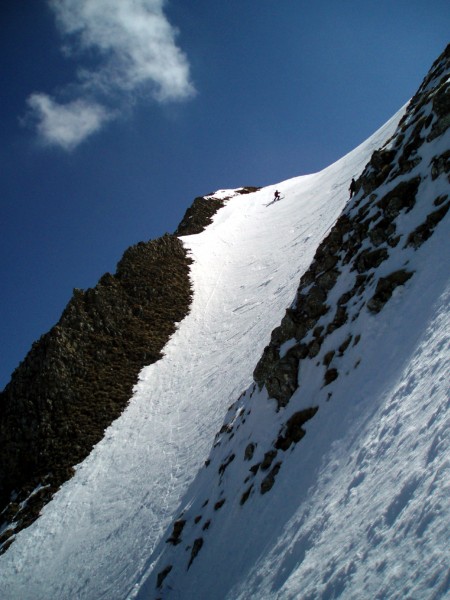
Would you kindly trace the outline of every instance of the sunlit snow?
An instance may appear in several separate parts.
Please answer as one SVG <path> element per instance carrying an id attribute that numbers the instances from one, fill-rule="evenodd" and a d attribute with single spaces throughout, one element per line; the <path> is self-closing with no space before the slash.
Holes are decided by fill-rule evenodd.
<path id="1" fill-rule="evenodd" d="M 127 410 L 107 431 L 105 436 L 31 527 L 21 532 L 1 561 L 0 597 L 10 600 L 118 600 L 154 597 L 154 564 L 165 548 L 163 535 L 185 500 L 201 503 L 210 483 L 202 467 L 229 407 L 252 382 L 252 372 L 270 336 L 294 298 L 300 278 L 310 264 L 317 247 L 346 205 L 350 179 L 360 174 L 374 150 L 388 141 L 404 112 L 404 108 L 365 143 L 320 173 L 294 178 L 243 196 L 223 189 L 216 196 L 232 196 L 203 233 L 182 238 L 192 257 L 193 306 L 164 350 L 165 358 L 143 370 Z M 448 534 L 448 469 L 444 449 L 448 447 L 446 373 L 449 327 L 447 312 L 449 289 L 442 253 L 448 252 L 448 241 L 439 229 L 418 259 L 427 263 L 385 309 L 382 322 L 368 313 L 363 323 L 365 333 L 364 360 L 354 369 L 361 356 L 357 345 L 344 358 L 352 377 L 342 377 L 333 388 L 333 398 L 311 423 L 301 449 L 289 455 L 283 465 L 284 473 L 267 504 L 263 496 L 256 497 L 249 511 L 225 511 L 219 536 L 211 538 L 208 551 L 179 582 L 171 597 L 201 600 L 267 598 L 336 598 L 346 587 L 346 598 L 444 598 L 448 557 L 445 551 Z M 263 392 L 254 398 L 254 419 L 261 437 L 270 426 L 274 406 Z M 269 206 L 276 188 L 284 199 Z M 189 489 L 195 477 L 198 482 L 193 498 Z"/>

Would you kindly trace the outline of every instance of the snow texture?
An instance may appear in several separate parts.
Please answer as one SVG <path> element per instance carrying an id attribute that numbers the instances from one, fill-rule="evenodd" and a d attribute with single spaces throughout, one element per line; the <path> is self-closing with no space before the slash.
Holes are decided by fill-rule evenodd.
<path id="1" fill-rule="evenodd" d="M 404 108 L 366 142 L 320 173 L 295 178 L 244 196 L 222 189 L 216 197 L 232 196 L 203 233 L 182 238 L 194 260 L 191 273 L 194 290 L 192 309 L 166 347 L 163 359 L 143 370 L 126 412 L 108 428 L 104 438 L 28 529 L 21 532 L 1 560 L 0 597 L 10 600 L 123 600 L 127 598 L 237 599 L 444 598 L 448 590 L 449 491 L 447 370 L 449 337 L 448 237 L 443 220 L 432 237 L 417 251 L 394 252 L 384 268 L 388 273 L 408 260 L 415 277 L 396 291 L 379 316 L 362 309 L 358 318 L 342 327 L 333 338 L 362 335 L 339 360 L 339 378 L 324 389 L 323 372 L 312 360 L 302 366 L 300 378 L 304 383 L 284 410 L 276 411 L 276 402 L 253 386 L 252 373 L 272 333 L 293 301 L 301 275 L 307 270 L 318 246 L 347 205 L 349 181 L 361 173 L 373 151 L 389 140 L 404 112 Z M 298 445 L 285 452 L 273 489 L 261 495 L 255 485 L 244 505 L 240 501 L 249 466 L 263 459 L 263 450 L 292 413 L 312 405 L 320 407 L 316 416 L 305 424 L 306 436 Z M 187 519 L 178 545 L 167 544 L 175 519 Z M 440 180 L 424 183 L 424 195 L 448 192 Z M 424 217 L 420 209 L 403 217 L 404 232 Z M 157 574 L 167 570 L 161 590 L 156 589 Z M 251 461 L 245 459 L 245 452 L 251 442 L 255 450 Z M 269 206 L 276 188 L 284 198 Z M 195 544 L 199 553 L 190 561 Z"/>

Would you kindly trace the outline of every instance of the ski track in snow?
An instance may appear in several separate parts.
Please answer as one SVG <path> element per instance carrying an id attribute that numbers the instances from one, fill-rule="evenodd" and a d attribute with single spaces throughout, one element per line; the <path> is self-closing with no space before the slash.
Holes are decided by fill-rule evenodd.
<path id="1" fill-rule="evenodd" d="M 136 593 L 141 579 L 152 568 L 148 561 L 188 487 L 205 460 L 228 407 L 252 381 L 252 373 L 273 328 L 277 326 L 294 297 L 301 276 L 310 264 L 317 246 L 332 226 L 348 200 L 348 185 L 351 177 L 360 173 L 374 151 L 390 136 L 403 113 L 403 109 L 370 139 L 345 157 L 320 173 L 295 178 L 244 196 L 235 196 L 216 214 L 213 224 L 200 234 L 183 238 L 194 260 L 191 271 L 194 288 L 193 308 L 166 346 L 164 359 L 142 370 L 130 403 L 123 415 L 108 428 L 104 438 L 78 468 L 75 477 L 64 485 L 34 524 L 20 533 L 7 553 L 0 558 L 0 597 L 10 600 L 121 600 Z M 411 488 L 406 489 L 388 518 L 392 519 L 407 497 L 413 495 L 416 479 L 411 478 Z M 285 198 L 267 208 L 276 186 Z M 360 484 L 355 480 L 351 497 L 360 489 L 368 475 L 362 476 Z M 294 570 L 286 585 L 295 590 Z M 424 514 L 422 527 L 432 526 Z"/>

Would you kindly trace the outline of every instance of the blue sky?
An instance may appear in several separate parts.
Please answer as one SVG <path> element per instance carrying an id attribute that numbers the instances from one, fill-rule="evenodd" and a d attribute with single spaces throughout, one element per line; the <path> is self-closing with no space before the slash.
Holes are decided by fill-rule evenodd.
<path id="1" fill-rule="evenodd" d="M 173 232 L 193 198 L 221 188 L 268 184 L 325 168 L 368 137 L 412 96 L 431 65 L 449 41 L 450 6 L 447 1 L 381 0 L 374 1 L 294 0 L 71 0 L 21 2 L 6 0 L 0 8 L 0 128 L 1 202 L 0 389 L 34 342 L 57 322 L 74 289 L 93 287 L 104 272 L 112 272 L 127 246 Z"/>

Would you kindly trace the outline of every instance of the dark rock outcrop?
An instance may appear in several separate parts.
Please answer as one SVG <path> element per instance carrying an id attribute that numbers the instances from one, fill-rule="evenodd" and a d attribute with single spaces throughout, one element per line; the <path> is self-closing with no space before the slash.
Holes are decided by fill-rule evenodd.
<path id="1" fill-rule="evenodd" d="M 186 523 L 186 520 L 182 519 L 176 520 L 173 526 L 173 530 L 171 536 L 167 539 L 167 543 L 170 543 L 174 545 L 181 543 L 181 541 L 180 537 Z"/>
<path id="2" fill-rule="evenodd" d="M 192 235 L 202 232 L 208 224 L 212 222 L 212 218 L 217 211 L 224 206 L 224 200 L 212 197 L 196 197 L 192 206 L 188 208 L 175 233 L 178 236 Z"/>
<path id="3" fill-rule="evenodd" d="M 4 530 L 0 537 L 0 552 L 6 550 L 14 538 L 14 534 L 33 522 L 61 484 L 72 476 L 74 465 L 82 461 L 102 438 L 105 430 L 123 411 L 130 398 L 140 370 L 160 359 L 165 345 L 190 308 L 192 293 L 189 273 L 191 261 L 177 235 L 188 235 L 202 231 L 227 198 L 199 197 L 189 208 L 175 235 L 167 234 L 156 240 L 138 244 L 128 249 L 119 263 L 115 275 L 105 274 L 94 288 L 84 291 L 76 289 L 58 323 L 35 343 L 26 357 L 13 374 L 10 382 L 0 396 L 0 525 Z M 249 193 L 258 189 L 247 187 L 234 191 L 232 195 Z M 169 541 L 178 543 L 178 529 Z"/>
<path id="4" fill-rule="evenodd" d="M 190 568 L 194 560 L 198 554 L 202 547 L 204 542 L 202 538 L 197 538 L 194 542 L 191 552 L 191 555 L 190 560 L 188 564 L 188 569 Z"/>
<path id="5" fill-rule="evenodd" d="M 303 425 L 312 418 L 319 409 L 316 407 L 305 409 L 295 413 L 288 419 L 276 442 L 275 447 L 284 451 L 286 451 L 294 444 L 298 443 L 305 435 L 305 430 L 303 429 Z"/>
<path id="6" fill-rule="evenodd" d="M 408 235 L 407 246 L 411 246 L 417 249 L 420 246 L 427 240 L 429 239 L 438 223 L 442 220 L 447 213 L 450 207 L 450 201 L 448 201 L 437 210 L 427 215 L 426 220 Z M 446 196 L 439 199 L 442 201 L 446 199 Z M 434 204 L 436 205 L 436 200 Z"/>
<path id="7" fill-rule="evenodd" d="M 73 466 L 83 460 L 102 437 L 105 429 L 121 414 L 129 399 L 141 368 L 161 358 L 163 347 L 189 310 L 191 298 L 189 271 L 190 261 L 180 240 L 168 234 L 154 241 L 138 244 L 128 249 L 119 263 L 115 275 L 105 274 L 95 288 L 86 291 L 76 290 L 56 326 L 35 343 L 0 396 L 0 499 L 4 520 L 15 523 L 15 531 L 27 526 L 37 517 L 42 506 L 71 474 Z"/>
<path id="8" fill-rule="evenodd" d="M 368 302 L 367 306 L 370 311 L 377 314 L 391 297 L 396 287 L 403 285 L 412 277 L 413 273 L 403 269 L 392 273 L 386 277 L 380 277 L 377 284 L 375 294 Z"/>
<path id="9" fill-rule="evenodd" d="M 260 487 L 260 494 L 264 494 L 271 490 L 275 482 L 275 479 L 281 467 L 282 462 L 277 462 L 266 477 L 262 481 Z"/>
<path id="10" fill-rule="evenodd" d="M 165 579 L 171 571 L 173 567 L 171 566 L 173 565 L 169 565 L 163 569 L 159 574 L 158 572 L 156 588 L 160 589 Z"/>
<path id="11" fill-rule="evenodd" d="M 374 152 L 360 177 L 356 181 L 356 193 L 344 212 L 318 248 L 311 266 L 301 279 L 295 300 L 287 310 L 280 325 L 272 333 L 271 339 L 254 371 L 254 379 L 259 388 L 266 387 L 269 396 L 276 399 L 279 409 L 286 406 L 292 396 L 301 384 L 299 380 L 300 363 L 317 356 L 327 337 L 346 324 L 349 318 L 356 319 L 358 314 L 349 315 L 349 309 L 360 297 L 358 312 L 364 303 L 361 299 L 363 292 L 374 289 L 366 308 L 372 313 L 380 312 L 398 286 L 403 286 L 413 275 L 413 271 L 399 268 L 387 275 L 376 278 L 378 268 L 390 259 L 392 249 L 398 245 L 402 236 L 397 222 L 415 208 L 423 179 L 448 178 L 450 155 L 448 150 L 433 158 L 428 165 L 421 165 L 419 174 L 416 168 L 421 162 L 421 147 L 442 135 L 450 126 L 450 111 L 448 73 L 450 66 L 450 44 L 435 63 L 408 107 L 393 137 L 380 149 Z M 449 209 L 448 195 L 436 198 L 423 223 L 406 233 L 404 248 L 412 247 L 416 249 L 429 239 Z M 332 363 L 344 353 L 351 340 L 347 338 L 345 342 L 326 352 L 319 362 L 326 367 L 323 385 L 330 385 L 339 375 L 339 371 Z M 330 310 L 330 295 L 338 280 L 342 289 L 334 314 Z M 283 353 L 281 347 L 288 342 L 289 350 Z"/>

